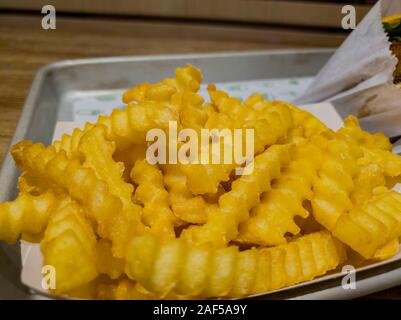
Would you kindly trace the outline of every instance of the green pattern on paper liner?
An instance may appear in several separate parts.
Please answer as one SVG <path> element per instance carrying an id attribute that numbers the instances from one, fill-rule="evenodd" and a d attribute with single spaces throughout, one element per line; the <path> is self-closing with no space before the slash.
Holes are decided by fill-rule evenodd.
<path id="1" fill-rule="evenodd" d="M 290 102 L 294 101 L 298 97 L 304 92 L 311 82 L 313 78 L 311 77 L 299 77 L 295 78 L 275 79 L 258 80 L 235 82 L 216 83 L 218 88 L 226 91 L 231 95 L 240 99 L 244 99 L 256 93 L 260 93 L 268 100 L 284 100 Z M 207 92 L 206 85 L 202 85 L 200 91 L 201 95 L 207 98 Z"/>
<path id="2" fill-rule="evenodd" d="M 283 100 L 291 102 L 301 95 L 312 81 L 312 77 L 299 77 L 297 78 L 273 79 L 232 82 L 228 82 L 216 83 L 218 88 L 228 92 L 232 96 L 242 99 L 246 98 L 253 94 L 258 93 L 262 94 L 266 100 Z M 122 108 L 125 106 L 121 100 L 122 92 L 119 91 L 115 93 L 102 93 L 92 96 L 87 96 L 76 98 L 73 102 L 73 121 L 80 122 L 92 122 L 96 121 L 99 115 L 110 114 L 114 108 Z M 199 92 L 207 101 L 209 100 L 206 85 L 202 85 Z"/>

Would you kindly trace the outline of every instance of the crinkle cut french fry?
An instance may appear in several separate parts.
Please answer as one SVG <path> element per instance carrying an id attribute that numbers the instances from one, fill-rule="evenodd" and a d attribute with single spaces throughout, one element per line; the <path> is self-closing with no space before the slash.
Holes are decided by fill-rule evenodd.
<path id="1" fill-rule="evenodd" d="M 290 153 L 294 145 L 274 145 L 261 154 L 255 157 L 253 164 L 253 171 L 248 175 L 244 175 L 232 183 L 232 190 L 222 195 L 219 199 L 218 208 L 209 214 L 207 223 L 201 226 L 192 226 L 182 232 L 182 236 L 190 242 L 197 243 L 211 242 L 218 247 L 225 246 L 229 241 L 233 240 L 237 237 L 239 224 L 248 218 L 250 209 L 259 203 L 261 194 L 271 189 L 271 180 L 278 178 L 281 174 L 281 170 L 290 162 Z"/>
<path id="2" fill-rule="evenodd" d="M 77 148 L 83 135 L 93 128 L 97 124 L 102 124 L 107 127 L 108 138 L 116 141 L 118 150 L 123 150 L 128 148 L 136 142 L 144 142 L 143 138 L 147 131 L 153 128 L 168 128 L 168 121 L 179 120 L 171 105 L 161 104 L 154 103 L 160 101 L 165 102 L 169 100 L 177 88 L 185 89 L 190 88 L 198 88 L 202 77 L 200 71 L 192 66 L 188 67 L 176 72 L 176 78 L 168 81 L 169 85 L 161 83 L 155 85 L 143 84 L 136 87 L 126 92 L 123 99 L 125 103 L 129 104 L 134 101 L 140 102 L 144 104 L 132 104 L 122 110 L 115 109 L 110 116 L 101 116 L 95 124 L 87 123 L 84 129 L 75 129 L 71 135 L 64 134 L 60 140 L 53 142 L 57 152 L 63 149 L 66 153 L 67 157 L 77 156 Z M 175 85 L 172 88 L 171 84 Z"/>
<path id="3" fill-rule="evenodd" d="M 121 214 L 123 217 L 124 221 L 129 221 L 131 226 L 136 226 L 137 232 L 142 233 L 145 229 L 141 221 L 142 210 L 140 206 L 133 203 L 132 199 L 134 189 L 132 185 L 124 181 L 123 177 L 124 168 L 124 164 L 115 162 L 113 156 L 115 149 L 115 144 L 105 138 L 105 128 L 101 126 L 97 126 L 85 134 L 82 138 L 78 149 L 81 153 L 84 159 L 83 166 L 92 169 L 98 179 L 106 182 L 109 192 L 120 200 L 123 206 Z M 117 238 L 121 236 L 120 229 L 113 228 L 112 232 L 117 234 Z M 124 237 L 130 237 L 127 233 Z M 117 250 L 123 250 L 121 247 Z"/>
<path id="4" fill-rule="evenodd" d="M 126 150 L 116 151 L 113 155 L 113 159 L 116 161 L 124 164 L 124 168 L 123 177 L 125 181 L 130 182 L 131 182 L 130 173 L 136 161 L 145 159 L 146 156 L 147 144 L 143 143 L 143 144 L 134 145 L 128 149 Z"/>
<path id="5" fill-rule="evenodd" d="M 50 191 L 37 196 L 34 196 L 22 191 L 14 201 L 2 203 L 0 205 L 0 240 L 4 240 L 10 243 L 15 243 L 18 239 L 21 233 L 27 233 L 35 235 L 40 234 L 46 226 L 48 218 L 52 211 L 60 200 Z"/>
<path id="6" fill-rule="evenodd" d="M 278 101 L 272 101 L 271 103 L 276 106 L 285 106 L 289 108 L 291 112 L 293 120 L 293 128 L 290 133 L 289 136 L 290 139 L 299 138 L 310 138 L 321 133 L 329 130 L 327 126 L 322 123 L 319 119 L 310 113 L 286 102 Z"/>
<path id="7" fill-rule="evenodd" d="M 364 155 L 363 157 L 359 159 L 358 164 L 362 166 L 363 165 L 371 164 L 371 163 L 379 165 L 382 170 L 384 175 L 390 177 L 399 177 L 401 174 L 401 156 L 400 156 L 389 151 L 377 148 L 373 148 L 363 147 L 362 148 Z"/>
<path id="8" fill-rule="evenodd" d="M 138 160 L 131 171 L 131 180 L 138 185 L 135 194 L 135 199 L 144 206 L 143 210 L 142 219 L 145 224 L 149 226 L 151 231 L 166 239 L 176 238 L 175 237 L 174 225 L 179 223 L 174 215 L 169 206 L 168 193 L 164 187 L 162 172 L 154 165 L 149 164 L 146 160 Z"/>
<path id="9" fill-rule="evenodd" d="M 401 195 L 393 191 L 389 191 L 384 187 L 373 188 L 377 185 L 384 184 L 374 165 L 359 168 L 360 159 L 367 154 L 361 152 L 361 147 L 351 140 L 344 139 L 338 134 L 334 139 L 328 142 L 325 156 L 322 167 L 319 171 L 319 178 L 314 185 L 314 196 L 312 200 L 313 213 L 316 220 L 335 235 L 338 239 L 348 245 L 367 259 L 372 258 L 378 249 L 399 236 L 400 229 L 398 213 L 401 209 L 399 202 Z M 353 207 L 352 198 L 354 202 L 359 202 L 357 206 Z M 366 191 L 362 189 L 361 184 L 365 184 Z M 369 184 L 373 191 L 369 190 Z"/>
<path id="10" fill-rule="evenodd" d="M 132 204 L 133 186 L 130 184 L 125 182 L 122 178 L 124 167 L 123 163 L 114 162 L 113 156 L 115 149 L 115 144 L 105 138 L 105 128 L 101 126 L 98 126 L 86 133 L 81 139 L 78 149 L 83 157 L 83 166 L 92 169 L 97 178 L 106 182 L 111 193 L 120 199 L 124 206 L 135 206 Z M 139 213 L 137 213 L 139 218 Z"/>
<path id="11" fill-rule="evenodd" d="M 167 79 L 161 83 L 153 84 L 146 83 L 133 88 L 129 90 L 124 94 L 123 99 L 127 104 L 132 101 L 142 103 L 152 102 L 167 103 L 170 108 L 179 116 L 178 128 L 192 128 L 199 132 L 204 125 L 213 109 L 210 105 L 202 106 L 204 99 L 199 95 L 195 93 L 199 88 L 200 83 L 202 76 L 199 70 L 190 65 L 186 67 L 177 69 L 176 76 L 174 79 Z"/>
<path id="12" fill-rule="evenodd" d="M 263 196 L 260 204 L 253 208 L 252 216 L 240 225 L 239 235 L 236 240 L 240 242 L 270 246 L 282 244 L 287 242 L 285 236 L 288 233 L 295 235 L 301 231 L 294 220 L 296 214 L 306 219 L 310 213 L 303 206 L 304 200 L 310 200 L 312 196 L 312 186 L 314 181 L 317 177 L 317 171 L 322 161 L 322 154 L 319 148 L 310 143 L 302 143 L 296 147 L 295 154 L 288 167 L 284 168 L 283 174 L 276 181 L 273 189 L 269 191 Z"/>
<path id="13" fill-rule="evenodd" d="M 159 83 L 155 84 L 144 83 L 126 91 L 123 95 L 123 101 L 127 104 L 131 102 L 160 101 L 169 101 L 172 95 L 177 92 L 189 92 L 194 93 L 199 90 L 202 79 L 202 74 L 200 70 L 189 64 L 183 68 L 177 68 L 173 79 L 170 78 L 166 79 Z"/>
<path id="14" fill-rule="evenodd" d="M 128 148 L 135 144 L 142 144 L 146 139 L 146 135 L 148 131 L 154 128 L 158 128 L 164 130 L 168 130 L 169 122 L 172 121 L 178 121 L 178 114 L 167 104 L 152 102 L 143 102 L 145 103 L 137 104 L 131 103 L 124 109 L 114 109 L 110 116 L 100 116 L 98 120 L 97 124 L 103 125 L 107 128 L 106 133 L 107 139 L 115 142 L 118 150 L 123 150 Z"/>
<path id="15" fill-rule="evenodd" d="M 209 87 L 209 92 L 212 100 L 220 111 L 220 113 L 212 113 L 205 125 L 209 129 L 219 128 L 223 127 L 232 129 L 236 128 L 243 129 L 254 129 L 254 150 L 255 154 L 262 152 L 266 147 L 275 143 L 281 138 L 285 137 L 292 126 L 292 118 L 289 109 L 285 106 L 269 106 L 266 102 L 264 108 L 260 110 L 255 110 L 250 106 L 240 104 L 238 99 L 230 97 L 224 92 L 214 90 Z M 217 193 L 220 182 L 224 181 L 228 181 L 230 173 L 237 165 L 234 161 L 230 164 L 189 164 L 181 165 L 181 168 L 187 177 L 187 184 L 190 191 L 195 194 Z M 220 140 L 219 144 L 224 151 L 223 144 Z M 244 137 L 243 141 L 249 144 Z M 209 147 L 209 153 L 213 149 Z"/>
<path id="16" fill-rule="evenodd" d="M 141 144 L 145 140 L 146 134 L 150 129 L 155 128 L 167 129 L 169 121 L 177 121 L 178 115 L 168 105 L 151 102 L 147 102 L 142 104 L 131 104 L 123 109 L 114 109 L 110 116 L 100 116 L 95 124 L 87 124 L 84 130 L 75 129 L 72 135 L 64 134 L 60 140 L 55 142 L 54 145 L 57 151 L 65 150 L 67 158 L 79 156 L 77 153 L 77 148 L 82 137 L 95 126 L 101 124 L 107 128 L 107 138 L 114 141 L 118 150 L 125 150 L 135 144 Z"/>
<path id="17" fill-rule="evenodd" d="M 194 196 L 188 189 L 186 183 L 187 179 L 178 166 L 167 165 L 163 167 L 164 173 L 164 182 L 169 193 L 169 203 L 175 215 L 180 219 L 188 223 L 199 224 L 205 223 L 207 219 L 207 208 L 209 205 L 202 196 Z"/>
<path id="18" fill-rule="evenodd" d="M 354 189 L 350 196 L 351 200 L 355 206 L 359 205 L 363 203 L 371 198 L 373 194 L 373 190 L 377 187 L 385 185 L 386 181 L 382 171 L 378 165 L 373 163 L 360 167 L 358 172 L 354 179 Z"/>
<path id="19" fill-rule="evenodd" d="M 392 146 L 388 138 L 381 133 L 371 134 L 362 130 L 359 125 L 357 118 L 353 116 L 349 116 L 344 122 L 344 126 L 338 131 L 338 135 L 348 141 L 352 141 L 360 145 L 364 155 L 358 161 L 359 166 L 373 164 L 379 165 L 382 170 L 384 175 L 390 177 L 397 177 L 401 175 L 401 156 L 391 153 Z"/>
<path id="20" fill-rule="evenodd" d="M 90 123 L 86 123 L 84 129 L 80 129 L 78 128 L 74 129 L 74 130 L 71 135 L 67 134 L 63 134 L 61 138 L 60 139 L 55 141 L 53 144 L 57 152 L 64 150 L 68 158 L 79 156 L 78 152 L 77 154 L 78 147 L 82 137 L 95 126 L 94 124 Z"/>
<path id="21" fill-rule="evenodd" d="M 136 133 L 143 135 L 148 130 L 154 127 L 154 121 L 162 121 L 166 119 L 163 127 L 167 127 L 169 120 L 176 120 L 176 117 L 167 105 L 158 106 L 150 101 L 163 101 L 162 98 L 166 96 L 166 92 L 162 92 L 164 88 L 173 88 L 161 83 L 155 85 L 155 90 L 149 90 L 150 84 L 143 84 L 131 89 L 139 93 L 138 98 L 130 97 L 130 90 L 123 95 L 128 97 L 122 99 L 128 104 L 134 101 L 141 102 L 145 102 L 145 106 L 140 105 L 136 108 L 132 105 L 122 110 L 116 110 L 109 116 L 101 116 L 97 123 L 87 123 L 84 129 L 75 129 L 71 135 L 64 134 L 60 140 L 53 142 L 57 151 L 64 150 L 68 157 L 77 156 L 76 152 L 82 136 L 90 130 L 97 124 L 102 123 L 108 127 L 108 131 L 109 137 L 118 137 L 117 142 L 127 142 L 124 138 L 128 135 L 134 137 Z M 174 81 L 177 87 L 184 88 L 195 87 L 198 80 L 198 88 L 201 80 L 201 74 L 197 76 L 197 69 L 189 65 L 188 67 L 177 73 L 177 77 Z M 119 150 L 128 145 L 123 143 L 121 147 L 118 145 Z M 159 114 L 159 119 L 152 117 Z M 119 131 L 119 129 L 118 124 L 122 125 Z M 172 93 L 170 89 L 170 93 L 168 99 Z M 147 93 L 148 97 L 143 96 Z M 113 124 L 115 130 L 113 133 Z M 143 98 L 139 98 L 142 94 Z M 121 131 L 124 127 L 124 132 Z"/>
<path id="22" fill-rule="evenodd" d="M 256 293 L 270 291 L 311 279 L 335 268 L 345 260 L 346 256 L 345 247 L 331 236 L 329 232 L 323 231 L 302 237 L 288 244 L 272 248 L 252 249 L 240 251 L 234 246 L 215 249 L 207 245 L 199 245 L 191 246 L 181 239 L 176 239 L 163 243 L 154 235 L 146 235 L 133 239 L 128 251 L 126 270 L 128 276 L 142 285 L 149 290 L 160 294 L 175 293 L 199 297 L 223 297 L 232 296 L 239 297 Z"/>
<path id="23" fill-rule="evenodd" d="M 44 259 L 44 264 L 55 267 L 55 281 L 56 287 L 50 291 L 56 295 L 60 295 L 88 283 L 98 276 L 95 263 L 95 253 L 96 237 L 91 227 L 90 222 L 85 219 L 82 210 L 79 205 L 73 202 L 69 202 L 65 206 L 61 207 L 53 213 L 49 221 L 41 247 Z"/>
<path id="24" fill-rule="evenodd" d="M 144 83 L 133 88 L 125 92 L 123 96 L 123 102 L 128 103 L 135 102 L 139 103 L 152 102 L 167 103 L 175 112 L 179 114 L 179 128 L 191 128 L 199 131 L 204 125 L 213 109 L 212 105 L 203 105 L 204 99 L 196 93 L 199 89 L 202 76 L 201 71 L 190 65 L 183 68 L 178 68 L 174 79 L 167 79 L 159 83 L 154 84 Z"/>
<path id="25" fill-rule="evenodd" d="M 28 193 L 32 195 L 39 195 L 44 193 L 50 190 L 51 186 L 47 183 L 36 177 L 31 175 L 26 172 L 22 172 L 18 179 L 18 188 L 19 192 Z"/>
<path id="26" fill-rule="evenodd" d="M 265 147 L 273 144 L 285 137 L 293 126 L 293 118 L 289 106 L 265 100 L 261 95 L 253 95 L 241 104 L 239 99 L 231 97 L 223 91 L 217 90 L 214 85 L 209 85 L 208 90 L 211 101 L 219 113 L 212 113 L 205 125 L 208 128 L 217 128 L 221 129 L 228 128 L 255 128 L 255 155 L 263 151 Z"/>
<path id="27" fill-rule="evenodd" d="M 112 253 L 112 246 L 111 242 L 105 239 L 99 239 L 96 244 L 95 253 L 96 251 L 96 267 L 99 274 L 104 274 L 108 275 L 112 279 L 117 279 L 124 274 L 124 266 L 125 262 L 124 259 L 115 258 Z"/>
<path id="28" fill-rule="evenodd" d="M 311 140 L 319 147 L 325 149 L 321 166 L 318 173 L 320 177 L 314 183 L 314 194 L 311 202 L 314 216 L 319 223 L 329 230 L 333 230 L 340 215 L 352 209 L 353 206 L 350 197 L 351 193 L 354 189 L 354 178 L 357 174 L 359 169 L 357 165 L 357 161 L 362 155 L 359 147 L 336 137 L 328 138 L 324 136 L 320 135 Z"/>
<path id="29" fill-rule="evenodd" d="M 400 249 L 400 245 L 399 240 L 398 238 L 392 240 L 387 243 L 382 247 L 376 250 L 372 259 L 381 261 L 386 260 L 392 257 L 398 253 Z"/>
<path id="30" fill-rule="evenodd" d="M 365 131 L 360 128 L 358 119 L 352 115 L 347 117 L 344 121 L 344 126 L 338 130 L 338 135 L 347 140 L 351 140 L 365 147 L 373 149 L 377 148 L 383 150 L 391 151 L 392 147 L 390 141 L 384 134 L 380 133 L 371 134 Z"/>
<path id="31" fill-rule="evenodd" d="M 348 245 L 357 252 L 367 259 L 373 258 L 378 249 L 382 248 L 387 243 L 399 238 L 401 235 L 401 194 L 383 187 L 379 187 L 374 190 L 372 198 L 363 204 L 340 216 L 335 226 L 331 231 L 339 240 Z"/>
<path id="32" fill-rule="evenodd" d="M 67 159 L 64 151 L 56 153 L 54 146 L 46 148 L 41 144 L 33 144 L 29 141 L 23 141 L 12 147 L 12 154 L 16 162 L 18 167 L 56 185 L 69 193 L 70 197 L 81 203 L 84 207 L 87 213 L 97 224 L 97 231 L 100 236 L 111 240 L 113 244 L 113 253 L 118 257 L 123 257 L 126 244 L 129 238 L 138 232 L 138 226 L 135 219 L 131 220 L 126 217 L 122 212 L 123 207 L 121 202 L 118 198 L 111 194 L 105 182 L 98 179 L 92 169 L 83 167 L 77 159 Z"/>
<path id="33" fill-rule="evenodd" d="M 202 105 L 204 101 L 202 97 L 198 94 L 185 92 L 175 94 L 172 98 L 171 103 L 176 106 L 179 111 L 179 128 L 181 129 L 190 128 L 196 130 L 199 134 L 201 130 L 205 125 L 211 114 L 215 113 L 213 108 L 210 104 Z"/>

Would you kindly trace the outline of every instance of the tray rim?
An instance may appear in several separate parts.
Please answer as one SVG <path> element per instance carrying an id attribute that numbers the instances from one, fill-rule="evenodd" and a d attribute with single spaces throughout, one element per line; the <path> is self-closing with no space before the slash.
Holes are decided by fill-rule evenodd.
<path id="1" fill-rule="evenodd" d="M 37 71 L 24 104 L 15 130 L 0 168 L 0 181 L 12 179 L 13 172 L 7 172 L 7 168 L 14 165 L 10 152 L 10 147 L 25 137 L 30 122 L 33 114 L 35 102 L 38 98 L 45 79 L 48 74 L 66 67 L 84 65 L 104 63 L 114 63 L 131 61 L 133 62 L 167 60 L 177 60 L 202 58 L 254 56 L 273 55 L 320 53 L 334 53 L 335 48 L 298 48 L 296 49 L 277 49 L 263 50 L 241 51 L 232 51 L 197 53 L 166 54 L 102 57 L 79 59 L 68 59 L 51 63 L 41 67 Z M 374 292 L 382 290 L 401 284 L 401 264 L 399 260 L 387 264 L 369 269 L 375 274 L 363 278 L 357 282 L 359 286 L 366 289 L 359 289 L 346 291 L 342 289 L 340 285 L 333 284 L 327 288 L 320 290 L 316 290 L 305 294 L 301 294 L 289 299 L 333 299 L 344 298 L 349 299 L 365 295 Z M 269 298 L 270 293 L 256 295 L 255 298 Z M 0 190 L 0 201 L 5 201 L 5 192 Z M 385 269 L 391 265 L 395 266 L 384 273 L 377 272 L 381 269 Z M 322 282 L 338 280 L 341 276 Z M 305 283 L 305 285 L 299 287 L 299 289 L 306 288 L 309 284 Z M 379 286 L 372 288 L 373 283 L 379 283 Z M 397 279 L 399 277 L 399 281 L 390 283 L 392 279 Z M 348 293 L 341 295 L 341 290 Z M 356 271 L 356 276 L 362 272 Z"/>

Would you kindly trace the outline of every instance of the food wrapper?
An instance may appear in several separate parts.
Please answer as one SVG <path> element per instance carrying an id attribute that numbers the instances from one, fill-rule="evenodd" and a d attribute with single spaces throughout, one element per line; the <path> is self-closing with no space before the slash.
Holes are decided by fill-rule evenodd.
<path id="1" fill-rule="evenodd" d="M 372 132 L 381 131 L 392 137 L 401 135 L 401 128 L 399 124 L 401 119 L 401 89 L 393 84 L 393 73 L 397 64 L 397 59 L 390 50 L 390 43 L 382 25 L 382 18 L 391 15 L 401 12 L 401 0 L 380 0 L 373 7 L 353 32 L 349 36 L 321 70 L 304 93 L 297 99 L 296 104 L 316 103 L 324 101 L 330 101 L 343 118 L 350 113 L 361 117 L 361 125 L 364 129 Z"/>

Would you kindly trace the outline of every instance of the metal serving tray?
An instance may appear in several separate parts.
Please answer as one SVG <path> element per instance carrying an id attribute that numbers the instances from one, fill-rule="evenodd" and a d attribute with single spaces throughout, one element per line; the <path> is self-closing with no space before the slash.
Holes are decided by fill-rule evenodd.
<path id="1" fill-rule="evenodd" d="M 280 78 L 303 77 L 311 77 L 316 74 L 333 53 L 332 49 L 310 49 L 305 50 L 283 50 L 230 53 L 196 54 L 101 58 L 80 60 L 68 60 L 46 66 L 37 72 L 11 144 L 14 144 L 22 139 L 27 139 L 50 143 L 57 122 L 72 120 L 72 99 L 77 96 L 94 96 L 125 89 L 141 82 L 156 82 L 172 74 L 176 67 L 191 63 L 201 68 L 205 76 L 204 82 L 225 82 Z M 401 284 L 401 261 L 397 260 L 375 268 L 357 273 L 358 286 L 356 290 L 344 290 L 340 285 L 341 279 L 337 277 L 310 285 L 303 285 L 278 292 L 254 297 L 258 299 L 272 298 L 323 299 L 354 298 Z M 20 283 L 21 262 L 19 245 L 10 246 L 2 243 L 0 247 L 0 298 L 31 298 L 31 292 Z M 16 182 L 19 173 L 9 153 L 5 158 L 0 174 L 0 202 L 13 199 L 16 194 Z"/>

